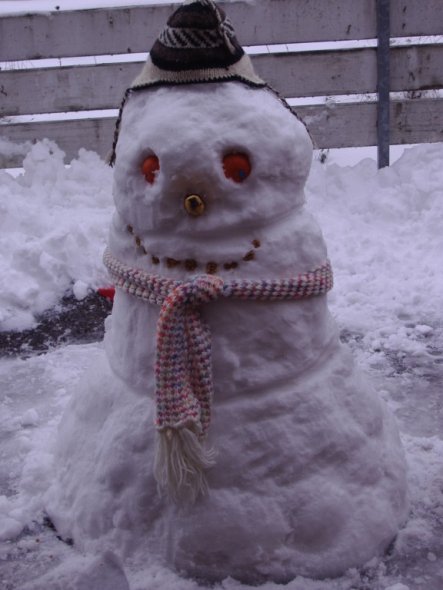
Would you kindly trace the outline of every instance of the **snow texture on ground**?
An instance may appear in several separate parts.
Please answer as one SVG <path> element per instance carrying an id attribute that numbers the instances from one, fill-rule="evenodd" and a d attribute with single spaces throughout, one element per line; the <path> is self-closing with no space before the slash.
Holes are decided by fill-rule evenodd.
<path id="1" fill-rule="evenodd" d="M 443 248 L 443 144 L 410 148 L 391 168 L 377 171 L 373 160 L 364 160 L 352 167 L 314 161 L 307 192 L 309 207 L 322 226 L 335 274 L 335 287 L 329 297 L 330 307 L 341 329 L 341 334 L 398 418 L 408 460 L 411 507 L 410 518 L 385 557 L 376 559 L 338 579 L 318 581 L 297 578 L 284 587 L 290 590 L 438 590 L 443 587 L 443 379 L 442 278 L 441 263 Z M 134 570 L 130 563 L 120 564 L 110 552 L 99 556 L 79 554 L 67 539 L 60 540 L 43 513 L 41 496 L 51 479 L 51 443 L 71 389 L 82 373 L 104 355 L 101 343 L 66 345 L 39 356 L 1 358 L 0 362 L 0 585 L 2 589 L 149 590 L 159 589 L 196 590 L 201 586 L 147 559 L 146 568 Z M 83 151 L 68 169 L 58 148 L 47 142 L 35 145 L 25 160 L 23 175 L 14 178 L 0 171 L 1 251 L 0 298 L 1 330 L 21 330 L 35 325 L 35 317 L 58 302 L 71 289 L 79 300 L 107 279 L 100 262 L 112 210 L 110 172 L 96 155 Z M 216 587 L 223 590 L 248 588 L 229 578 Z M 282 587 L 269 582 L 260 587 L 264 590 L 277 590 Z"/>

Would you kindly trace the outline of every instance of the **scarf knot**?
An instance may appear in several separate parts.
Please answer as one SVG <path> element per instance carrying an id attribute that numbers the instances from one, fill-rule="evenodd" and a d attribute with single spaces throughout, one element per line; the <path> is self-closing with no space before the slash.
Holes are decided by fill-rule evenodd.
<path id="1" fill-rule="evenodd" d="M 218 298 L 222 293 L 224 284 L 223 280 L 219 277 L 214 275 L 199 275 L 187 282 L 182 282 L 172 289 L 166 298 L 162 307 L 168 306 L 173 308 L 177 307 L 188 306 L 196 307 L 214 300 Z"/>

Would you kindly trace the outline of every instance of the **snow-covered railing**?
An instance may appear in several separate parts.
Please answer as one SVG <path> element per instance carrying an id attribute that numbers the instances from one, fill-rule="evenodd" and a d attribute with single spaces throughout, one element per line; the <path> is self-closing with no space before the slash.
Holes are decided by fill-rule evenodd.
<path id="1" fill-rule="evenodd" d="M 0 137 L 18 143 L 49 137 L 57 142 L 71 159 L 81 146 L 92 149 L 105 156 L 110 149 L 116 111 L 124 90 L 139 71 L 149 49 L 174 8 L 174 4 L 155 5 L 4 16 L 0 20 Z M 377 145 L 377 0 L 260 0 L 256 2 L 220 2 L 234 24 L 238 38 L 251 54 L 257 72 L 285 97 L 308 125 L 318 148 Z M 441 0 L 391 0 L 390 104 L 390 142 L 394 144 L 443 141 L 443 50 Z M 0 158 L 0 167 L 20 165 L 20 150 L 9 149 Z"/>

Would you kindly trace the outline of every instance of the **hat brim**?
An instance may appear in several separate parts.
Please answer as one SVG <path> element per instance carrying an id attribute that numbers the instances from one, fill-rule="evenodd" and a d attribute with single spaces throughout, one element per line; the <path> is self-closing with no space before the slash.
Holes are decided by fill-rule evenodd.
<path id="1" fill-rule="evenodd" d="M 173 71 L 161 69 L 154 65 L 149 56 L 142 70 L 132 83 L 130 89 L 138 89 L 152 86 L 196 83 L 205 82 L 241 81 L 248 85 L 258 87 L 263 87 L 267 85 L 254 71 L 250 58 L 245 53 L 236 63 L 226 67 L 217 67 L 204 69 Z"/>

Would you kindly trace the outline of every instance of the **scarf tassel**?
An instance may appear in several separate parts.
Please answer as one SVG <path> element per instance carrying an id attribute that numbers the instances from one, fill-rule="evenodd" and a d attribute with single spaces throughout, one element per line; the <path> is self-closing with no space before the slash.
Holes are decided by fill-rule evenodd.
<path id="1" fill-rule="evenodd" d="M 208 489 L 205 470 L 215 465 L 215 451 L 204 447 L 195 433 L 187 428 L 174 429 L 167 428 L 158 432 L 156 453 L 154 463 L 154 475 L 158 485 L 160 493 L 164 493 L 176 503 L 188 502 L 193 503 L 200 494 L 206 494 Z"/>

